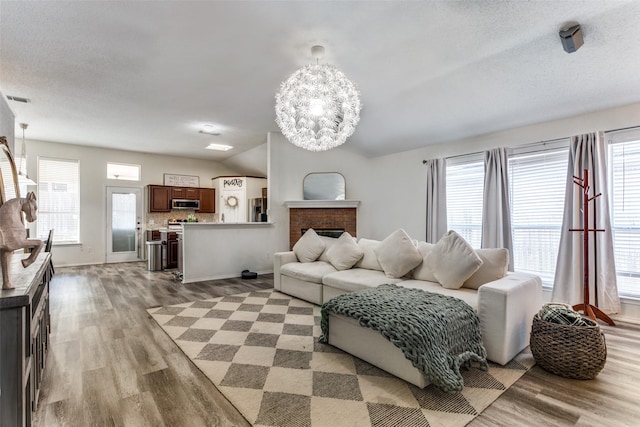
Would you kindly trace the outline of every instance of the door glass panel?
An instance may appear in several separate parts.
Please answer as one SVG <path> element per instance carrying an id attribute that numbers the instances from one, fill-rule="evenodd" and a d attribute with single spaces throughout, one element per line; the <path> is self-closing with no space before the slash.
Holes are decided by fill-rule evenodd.
<path id="1" fill-rule="evenodd" d="M 112 252 L 132 252 L 136 250 L 136 194 L 113 193 L 112 196 Z"/>

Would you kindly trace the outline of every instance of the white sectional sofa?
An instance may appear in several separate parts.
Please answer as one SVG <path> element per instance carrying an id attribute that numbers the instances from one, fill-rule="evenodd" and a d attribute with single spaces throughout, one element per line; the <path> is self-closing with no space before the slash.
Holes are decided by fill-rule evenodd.
<path id="1" fill-rule="evenodd" d="M 502 365 L 506 364 L 528 345 L 533 316 L 542 307 L 542 285 L 539 277 L 525 273 L 507 272 L 508 252 L 504 249 L 486 249 L 474 250 L 457 234 L 449 232 L 437 245 L 411 240 L 403 230 L 398 230 L 382 241 L 363 239 L 357 241 L 346 233 L 338 239 L 314 235 L 307 239 L 305 234 L 291 251 L 274 253 L 274 288 L 279 291 L 319 305 L 338 295 L 389 283 L 410 288 L 416 288 L 460 298 L 475 309 L 478 314 L 483 342 L 487 352 L 487 359 Z M 356 321 L 338 316 L 331 321 L 329 342 L 347 351 L 421 387 L 425 385 L 423 378 L 407 361 L 380 350 L 381 342 L 374 331 L 359 329 Z M 372 351 L 366 346 L 376 346 L 376 351 Z M 394 352 L 392 344 L 387 350 Z"/>

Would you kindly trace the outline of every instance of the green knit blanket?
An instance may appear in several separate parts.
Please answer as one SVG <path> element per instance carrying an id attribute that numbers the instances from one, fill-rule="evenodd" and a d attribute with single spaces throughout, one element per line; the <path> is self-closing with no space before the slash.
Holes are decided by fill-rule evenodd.
<path id="1" fill-rule="evenodd" d="M 412 362 L 413 366 L 422 372 L 426 379 L 444 392 L 454 393 L 462 390 L 464 383 L 460 370 L 461 366 L 470 367 L 471 362 L 477 362 L 482 370 L 487 370 L 486 352 L 481 339 L 478 316 L 470 306 L 460 299 L 416 289 L 412 289 L 386 284 L 375 288 L 344 294 L 333 298 L 321 306 L 321 342 L 327 343 L 329 334 L 329 312 L 357 319 L 361 327 L 368 327 L 378 331 L 396 346 L 402 350 L 406 358 Z"/>

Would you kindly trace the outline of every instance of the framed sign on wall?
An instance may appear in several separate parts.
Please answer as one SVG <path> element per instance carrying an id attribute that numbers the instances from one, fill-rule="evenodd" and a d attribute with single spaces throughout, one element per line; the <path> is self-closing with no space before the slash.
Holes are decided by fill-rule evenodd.
<path id="1" fill-rule="evenodd" d="M 164 180 L 163 184 L 166 186 L 193 187 L 199 187 L 199 176 L 172 174 L 164 173 Z"/>

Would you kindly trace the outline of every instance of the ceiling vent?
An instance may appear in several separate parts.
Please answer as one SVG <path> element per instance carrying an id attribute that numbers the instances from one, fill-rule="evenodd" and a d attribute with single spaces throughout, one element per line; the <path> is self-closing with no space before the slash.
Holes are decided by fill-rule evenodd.
<path id="1" fill-rule="evenodd" d="M 31 102 L 30 99 L 25 98 L 16 96 L 7 95 L 7 99 L 13 101 L 24 103 L 29 103 Z"/>

